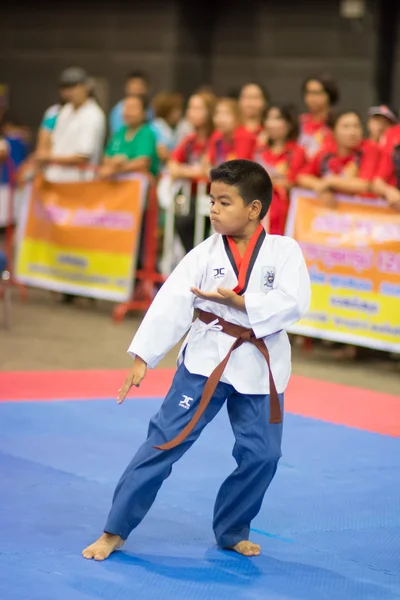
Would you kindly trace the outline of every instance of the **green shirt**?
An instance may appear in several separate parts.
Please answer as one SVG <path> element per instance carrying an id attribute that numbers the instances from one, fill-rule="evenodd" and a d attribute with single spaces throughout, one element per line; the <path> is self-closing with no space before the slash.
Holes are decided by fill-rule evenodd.
<path id="1" fill-rule="evenodd" d="M 124 155 L 130 160 L 141 157 L 148 157 L 150 160 L 150 172 L 157 176 L 159 165 L 159 160 L 157 154 L 156 137 L 149 125 L 145 124 L 138 129 L 131 139 L 127 126 L 125 126 L 118 130 L 112 137 L 105 151 L 105 155 L 109 157 L 120 155 Z"/>

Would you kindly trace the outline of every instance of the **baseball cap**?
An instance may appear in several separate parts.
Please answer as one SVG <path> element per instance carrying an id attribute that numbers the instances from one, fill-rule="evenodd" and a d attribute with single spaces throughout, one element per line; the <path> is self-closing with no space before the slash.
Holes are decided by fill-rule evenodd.
<path id="1" fill-rule="evenodd" d="M 65 87 L 72 86 L 89 83 L 89 77 L 87 73 L 83 68 L 79 67 L 69 67 L 62 72 L 59 79 L 59 85 Z"/>
<path id="2" fill-rule="evenodd" d="M 393 123 L 397 123 L 398 122 L 398 118 L 397 117 L 391 109 L 386 105 L 381 105 L 379 106 L 371 107 L 368 112 L 368 116 L 370 117 L 375 116 L 383 116 L 385 117 Z"/>

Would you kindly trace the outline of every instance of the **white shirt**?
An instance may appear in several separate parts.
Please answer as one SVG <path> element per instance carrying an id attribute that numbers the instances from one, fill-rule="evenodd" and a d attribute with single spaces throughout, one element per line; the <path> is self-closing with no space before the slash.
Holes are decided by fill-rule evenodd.
<path id="1" fill-rule="evenodd" d="M 311 293 L 309 274 L 300 247 L 292 238 L 267 234 L 256 257 L 244 295 L 247 313 L 195 297 L 189 289 L 194 286 L 204 291 L 216 291 L 218 287 L 235 289 L 238 280 L 221 235 L 215 234 L 194 249 L 184 258 L 159 291 L 138 330 L 128 350 L 133 357 L 137 354 L 153 369 L 163 357 L 182 337 L 191 326 L 190 331 L 183 345 L 177 362 L 182 361 L 182 350 L 186 348 L 184 363 L 190 373 L 200 374 L 208 377 L 229 351 L 235 339 L 220 331 L 215 325 L 206 325 L 197 319 L 191 327 L 195 307 L 213 313 L 233 323 L 253 329 L 257 338 L 263 338 L 269 350 L 273 375 L 278 393 L 283 393 L 289 380 L 291 368 L 291 348 L 285 329 L 297 322 L 308 310 Z M 265 359 L 256 347 L 250 343 L 245 343 L 232 353 L 221 381 L 231 384 L 240 394 L 269 394 L 268 366 Z"/>
<path id="2" fill-rule="evenodd" d="M 76 109 L 70 102 L 64 105 L 59 114 L 52 136 L 52 152 L 55 157 L 76 155 L 88 157 L 90 165 L 99 165 L 103 151 L 106 128 L 106 121 L 104 113 L 97 103 L 89 98 L 83 105 Z M 45 171 L 46 180 L 56 182 L 72 182 L 89 180 L 93 178 L 93 172 L 81 170 L 75 167 L 70 167 L 51 165 Z"/>

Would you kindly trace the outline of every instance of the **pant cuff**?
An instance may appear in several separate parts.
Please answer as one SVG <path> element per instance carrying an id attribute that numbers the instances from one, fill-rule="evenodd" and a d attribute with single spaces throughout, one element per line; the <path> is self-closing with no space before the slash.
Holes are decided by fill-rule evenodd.
<path id="1" fill-rule="evenodd" d="M 218 545 L 222 548 L 230 548 L 242 541 L 248 540 L 250 531 L 249 529 L 244 529 L 238 532 L 226 533 L 220 536 L 216 536 L 216 540 Z"/>

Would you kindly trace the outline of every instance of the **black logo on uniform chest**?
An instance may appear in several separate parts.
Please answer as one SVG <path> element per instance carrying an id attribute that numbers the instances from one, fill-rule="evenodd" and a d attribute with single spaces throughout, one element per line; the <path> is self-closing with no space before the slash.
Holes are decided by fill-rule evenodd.
<path id="1" fill-rule="evenodd" d="M 221 267 L 217 268 L 214 268 L 213 271 L 213 278 L 216 279 L 224 278 L 226 271 L 225 267 Z"/>

